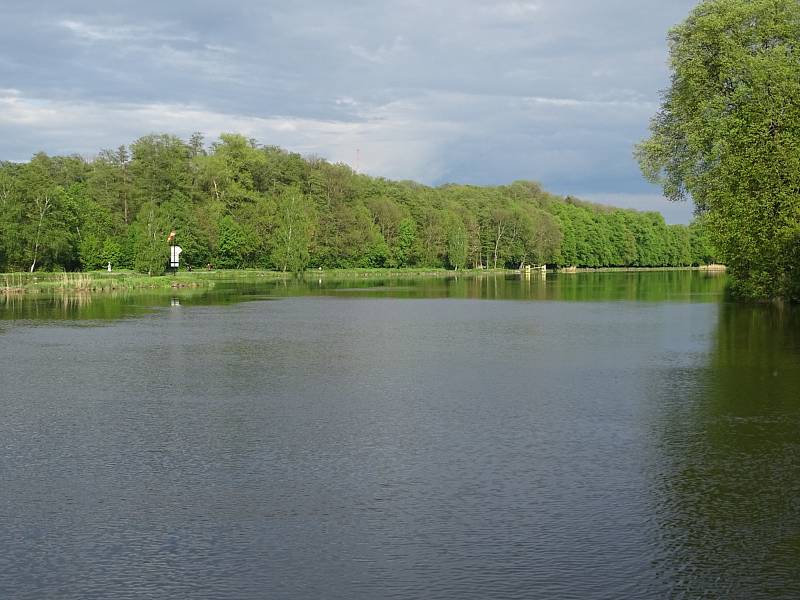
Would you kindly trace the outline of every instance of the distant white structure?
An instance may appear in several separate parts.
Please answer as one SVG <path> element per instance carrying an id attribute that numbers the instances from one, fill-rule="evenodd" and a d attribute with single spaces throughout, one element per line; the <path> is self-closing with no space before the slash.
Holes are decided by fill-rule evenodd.
<path id="1" fill-rule="evenodd" d="M 107 266 L 107 270 L 110 274 L 112 271 L 112 266 L 110 261 L 109 261 Z"/>
<path id="2" fill-rule="evenodd" d="M 179 268 L 180 258 L 179 258 L 182 251 L 182 247 L 175 245 L 170 247 L 170 268 L 177 269 Z"/>

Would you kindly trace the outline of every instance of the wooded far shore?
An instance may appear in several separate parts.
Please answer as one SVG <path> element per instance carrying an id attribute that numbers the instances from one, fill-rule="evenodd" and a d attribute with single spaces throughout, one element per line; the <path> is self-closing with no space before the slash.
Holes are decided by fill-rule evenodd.
<path id="1" fill-rule="evenodd" d="M 297 274 L 270 270 L 233 270 L 185 271 L 157 276 L 147 276 L 131 271 L 108 272 L 104 271 L 62 273 L 28 272 L 0 273 L 0 293 L 7 295 L 22 295 L 48 293 L 81 292 L 106 292 L 143 289 L 154 290 L 214 287 L 218 282 L 262 282 L 292 279 L 339 281 L 365 279 L 384 280 L 388 279 L 444 277 L 473 277 L 502 275 L 538 278 L 546 274 L 538 272 L 529 273 L 506 269 L 471 269 L 455 271 L 443 269 L 338 269 L 328 270 L 316 269 Z M 723 265 L 708 265 L 699 267 L 605 268 L 586 268 L 568 271 L 563 268 L 559 273 L 570 274 L 584 272 L 632 272 L 698 270 L 713 272 L 725 271 Z"/>
<path id="2" fill-rule="evenodd" d="M 27 163 L 0 162 L 0 271 L 95 271 L 108 266 L 159 276 L 165 269 L 169 254 L 168 235 L 175 231 L 174 242 L 182 248 L 181 266 L 233 269 L 253 268 L 297 272 L 307 269 L 400 268 L 425 269 L 518 268 L 520 264 L 545 264 L 558 267 L 647 267 L 700 265 L 715 261 L 702 221 L 687 225 L 668 225 L 660 213 L 621 209 L 548 193 L 533 181 L 519 181 L 502 186 L 446 185 L 432 187 L 408 181 L 392 181 L 355 172 L 350 167 L 264 145 L 240 135 L 226 134 L 208 145 L 199 134 L 186 141 L 167 134 L 148 135 L 127 146 L 102 151 L 95 157 L 36 155 Z"/>

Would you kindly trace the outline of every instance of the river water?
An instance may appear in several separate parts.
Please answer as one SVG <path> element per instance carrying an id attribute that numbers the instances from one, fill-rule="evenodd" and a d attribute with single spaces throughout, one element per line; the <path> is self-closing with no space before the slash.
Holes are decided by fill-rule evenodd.
<path id="1" fill-rule="evenodd" d="M 0 300 L 0 599 L 234 598 L 456 598 L 798 598 L 800 583 L 800 315 L 790 308 L 739 306 L 725 300 L 724 277 L 696 272 L 653 272 L 444 279 L 221 283 L 211 291 Z"/>

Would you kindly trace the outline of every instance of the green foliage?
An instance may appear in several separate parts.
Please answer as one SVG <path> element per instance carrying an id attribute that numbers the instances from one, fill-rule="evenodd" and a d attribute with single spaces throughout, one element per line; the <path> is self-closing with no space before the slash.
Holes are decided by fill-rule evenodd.
<path id="1" fill-rule="evenodd" d="M 131 244 L 133 251 L 133 266 L 135 270 L 150 275 L 159 275 L 164 272 L 169 256 L 168 246 L 166 240 L 168 234 L 167 227 L 157 206 L 152 202 L 147 202 L 140 210 L 135 221 L 130 230 Z"/>
<path id="2" fill-rule="evenodd" d="M 800 299 L 800 264 L 797 259 L 800 236 L 800 98 L 800 57 L 796 50 L 800 34 L 800 4 L 795 0 L 707 0 L 696 7 L 685 22 L 670 32 L 672 83 L 651 126 L 651 137 L 639 145 L 636 153 L 645 176 L 661 185 L 669 199 L 692 198 L 708 229 L 711 243 L 732 273 L 735 289 L 746 297 Z M 693 251 L 692 260 L 708 258 L 708 250 Z M 691 235 L 693 242 L 705 242 Z"/>
<path id="3" fill-rule="evenodd" d="M 123 249 L 119 242 L 111 238 L 106 238 L 103 243 L 101 255 L 102 258 L 101 265 L 110 263 L 112 267 L 117 266 L 117 267 L 121 266 L 123 254 Z"/>
<path id="4" fill-rule="evenodd" d="M 388 245 L 379 232 L 367 246 L 366 246 L 363 259 L 364 266 L 368 268 L 383 268 L 388 266 L 388 262 L 390 250 Z"/>
<path id="5" fill-rule="evenodd" d="M 558 251 L 563 239 L 563 235 L 554 216 L 542 210 L 535 210 L 533 214 L 532 227 L 527 243 L 526 253 L 529 261 L 538 264 L 552 264 L 557 262 Z M 621 259 L 610 264 L 625 264 L 625 260 Z"/>
<path id="6" fill-rule="evenodd" d="M 408 266 L 414 262 L 414 257 L 413 250 L 416 244 L 416 223 L 409 217 L 402 219 L 398 226 L 398 234 L 396 242 L 391 251 L 391 266 L 399 268 Z"/>
<path id="7" fill-rule="evenodd" d="M 466 230 L 463 224 L 460 220 L 455 220 L 449 225 L 447 256 L 450 266 L 455 269 L 462 269 L 466 266 L 468 251 L 468 243 Z"/>
<path id="8" fill-rule="evenodd" d="M 309 245 L 313 230 L 312 217 L 309 212 L 305 197 L 298 189 L 289 188 L 282 193 L 278 199 L 276 220 L 277 226 L 275 233 L 275 244 L 273 252 L 273 260 L 276 266 L 282 271 L 299 272 L 307 266 L 309 259 Z"/>
<path id="9" fill-rule="evenodd" d="M 89 234 L 82 237 L 79 243 L 79 257 L 81 265 L 84 270 L 96 270 L 101 268 L 104 264 L 103 244 L 98 237 L 93 234 Z"/>
<path id="10" fill-rule="evenodd" d="M 200 225 L 198 212 L 182 194 L 176 193 L 172 198 L 161 205 L 159 211 L 166 226 L 165 231 L 176 231 L 177 236 L 174 242 L 182 248 L 180 259 L 181 265 L 203 265 L 208 262 L 211 252 L 210 248 L 211 242 L 206 231 Z"/>
<path id="11" fill-rule="evenodd" d="M 215 266 L 222 268 L 242 268 L 246 263 L 246 259 L 249 255 L 251 250 L 248 238 L 243 228 L 230 216 L 224 216 L 220 222 L 218 232 L 218 240 Z"/>
<path id="12" fill-rule="evenodd" d="M 52 270 L 103 269 L 110 261 L 114 269 L 129 268 L 153 275 L 164 271 L 168 258 L 167 234 L 176 230 L 182 265 L 275 269 L 294 273 L 309 267 L 338 268 L 516 268 L 522 263 L 588 266 L 659 266 L 704 261 L 713 257 L 706 240 L 710 225 L 667 226 L 659 214 L 615 209 L 548 194 L 536 183 L 523 181 L 496 187 L 449 185 L 433 188 L 410 182 L 397 182 L 356 174 L 350 167 L 262 146 L 241 136 L 225 134 L 208 148 L 197 135 L 187 143 L 169 135 L 151 135 L 113 151 L 103 151 L 91 163 L 77 157 L 49 157 L 41 153 L 25 164 L 0 163 L 0 266 L 6 270 L 48 269 Z"/>
<path id="13" fill-rule="evenodd" d="M 18 220 L 12 225 L 19 228 L 17 241 L 21 246 L 16 248 L 16 258 L 19 263 L 27 263 L 31 272 L 38 268 L 57 268 L 58 265 L 73 266 L 75 236 L 77 232 L 74 208 L 62 185 L 72 176 L 64 172 L 73 166 L 73 159 L 51 158 L 41 152 L 20 169 L 17 182 Z"/>
<path id="14" fill-rule="evenodd" d="M 162 134 L 145 136 L 131 145 L 132 157 L 130 167 L 132 178 L 132 193 L 136 208 L 145 203 L 154 203 L 157 207 L 163 202 L 176 196 L 189 197 L 191 190 L 190 148 L 176 137 Z"/>
<path id="15" fill-rule="evenodd" d="M 691 264 L 695 265 L 712 264 L 717 262 L 717 254 L 712 242 L 710 233 L 708 227 L 704 225 L 704 221 L 701 217 L 689 225 L 689 245 L 691 253 Z"/>

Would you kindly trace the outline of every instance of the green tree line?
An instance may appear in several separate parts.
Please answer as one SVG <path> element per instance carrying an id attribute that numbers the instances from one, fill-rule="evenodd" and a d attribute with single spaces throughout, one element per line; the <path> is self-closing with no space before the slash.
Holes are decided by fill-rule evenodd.
<path id="1" fill-rule="evenodd" d="M 107 264 L 153 274 L 163 272 L 167 261 L 167 234 L 177 230 L 184 265 L 226 268 L 262 268 L 296 272 L 310 267 L 337 268 L 383 267 L 496 268 L 518 267 L 521 263 L 595 267 L 614 266 L 681 266 L 711 262 L 714 258 L 703 225 L 667 225 L 660 213 L 618 209 L 548 194 L 536 183 L 521 180 L 505 186 L 485 187 L 462 185 L 426 186 L 407 181 L 392 181 L 356 173 L 349 167 L 259 144 L 240 135 L 225 134 L 207 147 L 199 133 L 187 141 L 165 134 L 149 135 L 116 150 L 104 150 L 92 161 L 76 156 L 50 156 L 39 152 L 27 163 L 0 162 L 0 270 L 92 270 Z"/>

